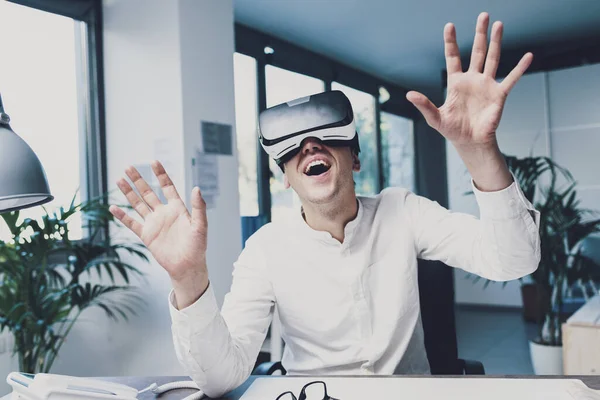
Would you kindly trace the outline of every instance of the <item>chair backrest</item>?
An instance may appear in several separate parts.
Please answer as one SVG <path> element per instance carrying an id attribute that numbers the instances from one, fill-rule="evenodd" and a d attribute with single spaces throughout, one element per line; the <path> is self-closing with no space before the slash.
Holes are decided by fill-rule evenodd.
<path id="1" fill-rule="evenodd" d="M 432 374 L 462 374 L 462 369 L 459 364 L 458 357 L 454 305 L 454 285 L 452 268 L 438 261 L 419 260 L 418 280 L 421 315 L 423 326 L 426 351 Z"/>

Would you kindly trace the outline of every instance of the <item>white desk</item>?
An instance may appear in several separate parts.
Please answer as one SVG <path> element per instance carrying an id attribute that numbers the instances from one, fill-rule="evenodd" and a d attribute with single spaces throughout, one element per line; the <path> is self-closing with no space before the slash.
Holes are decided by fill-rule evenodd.
<path id="1" fill-rule="evenodd" d="M 188 380 L 190 377 L 172 376 L 165 377 L 114 377 L 94 378 L 97 379 L 103 379 L 124 384 L 138 389 L 142 389 L 155 382 L 159 385 L 174 381 Z M 498 378 L 531 379 L 539 378 L 562 379 L 581 379 L 588 387 L 600 390 L 600 376 L 551 376 L 547 377 L 527 376 L 498 376 L 473 375 L 469 376 L 460 376 L 459 379 L 475 379 Z M 194 392 L 193 390 L 179 390 L 168 392 L 157 399 L 152 393 L 145 393 L 139 396 L 139 400 L 179 400 Z M 241 387 L 221 398 L 220 400 L 238 400 L 258 376 L 251 376 Z M 403 376 L 377 376 L 376 379 L 403 379 Z M 286 376 L 272 376 L 268 379 L 286 379 Z M 457 378 L 450 376 L 437 376 L 437 378 Z M 10 395 L 3 397 L 0 400 L 10 400 Z M 432 378 L 432 376 L 424 376 L 419 379 L 427 379 Z M 366 378 L 363 376 L 356 376 L 357 379 Z M 318 381 L 318 376 L 313 378 Z"/>

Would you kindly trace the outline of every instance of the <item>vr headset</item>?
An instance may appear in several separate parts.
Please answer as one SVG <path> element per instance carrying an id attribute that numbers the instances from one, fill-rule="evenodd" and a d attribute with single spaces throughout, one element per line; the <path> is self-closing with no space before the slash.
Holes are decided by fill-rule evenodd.
<path id="1" fill-rule="evenodd" d="M 317 138 L 329 146 L 351 146 L 357 154 L 360 150 L 358 136 L 355 126 L 354 115 L 349 99 L 340 91 L 335 90 L 304 97 L 269 108 L 259 114 L 259 140 L 266 153 L 274 159 L 279 166 L 283 169 L 283 164 L 295 156 L 300 150 L 303 140 L 309 137 Z"/>

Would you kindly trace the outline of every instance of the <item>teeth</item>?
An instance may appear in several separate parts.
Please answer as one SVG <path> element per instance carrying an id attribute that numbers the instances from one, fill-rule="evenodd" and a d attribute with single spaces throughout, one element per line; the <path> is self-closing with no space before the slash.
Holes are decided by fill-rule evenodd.
<path id="1" fill-rule="evenodd" d="M 305 169 L 305 173 L 308 173 L 311 167 L 318 165 L 323 165 L 327 167 L 330 165 L 323 160 L 314 160 L 307 165 Z"/>

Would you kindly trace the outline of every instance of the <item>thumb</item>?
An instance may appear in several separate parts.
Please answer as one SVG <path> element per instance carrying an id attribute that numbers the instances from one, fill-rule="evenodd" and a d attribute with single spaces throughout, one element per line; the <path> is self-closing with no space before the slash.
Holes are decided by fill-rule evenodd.
<path id="1" fill-rule="evenodd" d="M 196 186 L 192 191 L 191 199 L 192 211 L 192 226 L 196 232 L 201 233 L 206 233 L 207 222 L 206 211 L 206 204 L 204 200 L 201 195 L 200 189 Z"/>
<path id="2" fill-rule="evenodd" d="M 421 113 L 425 119 L 429 126 L 437 130 L 439 126 L 440 122 L 440 114 L 438 108 L 424 95 L 418 92 L 414 91 L 409 91 L 406 96 L 407 100 L 411 102 Z"/>

